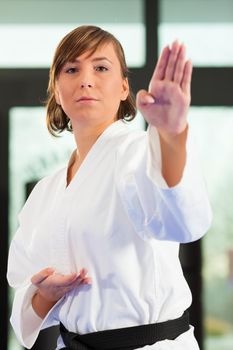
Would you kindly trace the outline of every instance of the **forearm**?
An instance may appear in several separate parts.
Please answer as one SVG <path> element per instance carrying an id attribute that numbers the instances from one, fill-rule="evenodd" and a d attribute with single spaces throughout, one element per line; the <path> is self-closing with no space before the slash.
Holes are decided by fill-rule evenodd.
<path id="1" fill-rule="evenodd" d="M 41 318 L 44 319 L 47 314 L 50 310 L 56 303 L 56 301 L 49 301 L 44 298 L 38 292 L 33 296 L 32 301 L 32 306 L 37 315 Z"/>
<path id="2" fill-rule="evenodd" d="M 179 183 L 182 177 L 185 164 L 186 160 L 186 144 L 188 128 L 187 126 L 186 129 L 181 133 L 177 135 L 167 135 L 160 132 L 159 133 L 161 152 L 162 174 L 166 182 L 169 187 L 173 187 Z"/>

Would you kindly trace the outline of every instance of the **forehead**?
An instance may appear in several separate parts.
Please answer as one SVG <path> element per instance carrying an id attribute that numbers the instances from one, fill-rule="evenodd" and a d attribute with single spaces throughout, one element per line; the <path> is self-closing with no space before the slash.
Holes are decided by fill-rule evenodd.
<path id="1" fill-rule="evenodd" d="M 87 60 L 92 60 L 98 58 L 104 58 L 110 61 L 110 63 L 116 64 L 120 66 L 120 64 L 114 45 L 110 42 L 111 43 L 106 43 L 102 45 L 97 47 L 94 51 L 90 49 L 75 58 L 75 60 L 77 60 L 80 62 Z"/>

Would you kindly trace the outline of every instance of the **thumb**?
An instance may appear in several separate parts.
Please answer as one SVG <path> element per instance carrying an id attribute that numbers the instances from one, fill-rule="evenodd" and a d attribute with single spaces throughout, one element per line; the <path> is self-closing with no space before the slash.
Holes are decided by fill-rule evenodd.
<path id="1" fill-rule="evenodd" d="M 35 285 L 40 283 L 44 280 L 49 276 L 53 274 L 54 273 L 54 269 L 50 268 L 47 268 L 42 270 L 36 274 L 32 276 L 31 281 Z"/>
<path id="2" fill-rule="evenodd" d="M 154 97 L 149 93 L 145 90 L 139 90 L 136 96 L 136 102 L 137 108 L 139 108 L 149 104 L 153 104 L 155 101 Z"/>

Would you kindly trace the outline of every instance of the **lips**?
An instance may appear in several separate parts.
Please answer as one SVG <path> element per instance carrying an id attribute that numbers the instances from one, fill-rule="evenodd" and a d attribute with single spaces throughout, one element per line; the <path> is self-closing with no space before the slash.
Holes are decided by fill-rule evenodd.
<path id="1" fill-rule="evenodd" d="M 88 101 L 98 101 L 98 100 L 90 96 L 81 96 L 77 101 L 77 102 Z"/>

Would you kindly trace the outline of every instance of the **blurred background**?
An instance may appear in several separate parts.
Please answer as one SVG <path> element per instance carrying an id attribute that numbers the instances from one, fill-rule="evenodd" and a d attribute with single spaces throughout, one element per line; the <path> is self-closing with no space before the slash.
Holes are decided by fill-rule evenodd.
<path id="1" fill-rule="evenodd" d="M 0 274 L 0 305 L 1 317 L 0 328 L 1 350 L 22 350 L 13 333 L 9 321 L 12 298 L 12 291 L 8 288 L 5 276 L 9 243 L 17 227 L 17 214 L 25 201 L 33 186 L 40 178 L 65 165 L 74 146 L 73 138 L 66 133 L 58 139 L 51 138 L 46 129 L 44 104 L 48 79 L 48 70 L 57 44 L 66 33 L 81 24 L 94 24 L 112 32 L 121 42 L 125 50 L 127 62 L 130 69 L 130 78 L 135 94 L 139 88 L 147 88 L 149 80 L 162 47 L 177 39 L 186 43 L 188 57 L 192 59 L 194 66 L 192 89 L 192 104 L 189 115 L 190 125 L 196 140 L 214 213 L 213 225 L 208 234 L 200 241 L 182 246 L 180 255 L 185 276 L 193 293 L 193 304 L 190 310 L 191 316 L 191 323 L 195 325 L 195 333 L 202 350 L 233 350 L 233 167 L 231 161 L 233 154 L 233 0 L 55 0 L 0 0 L 0 162 L 1 166 L 0 179 L 0 231 L 1 235 Z M 50 350 L 55 348 L 57 328 L 47 331 L 43 330 L 33 350 Z M 139 114 L 131 127 L 144 129 L 146 125 Z"/>

